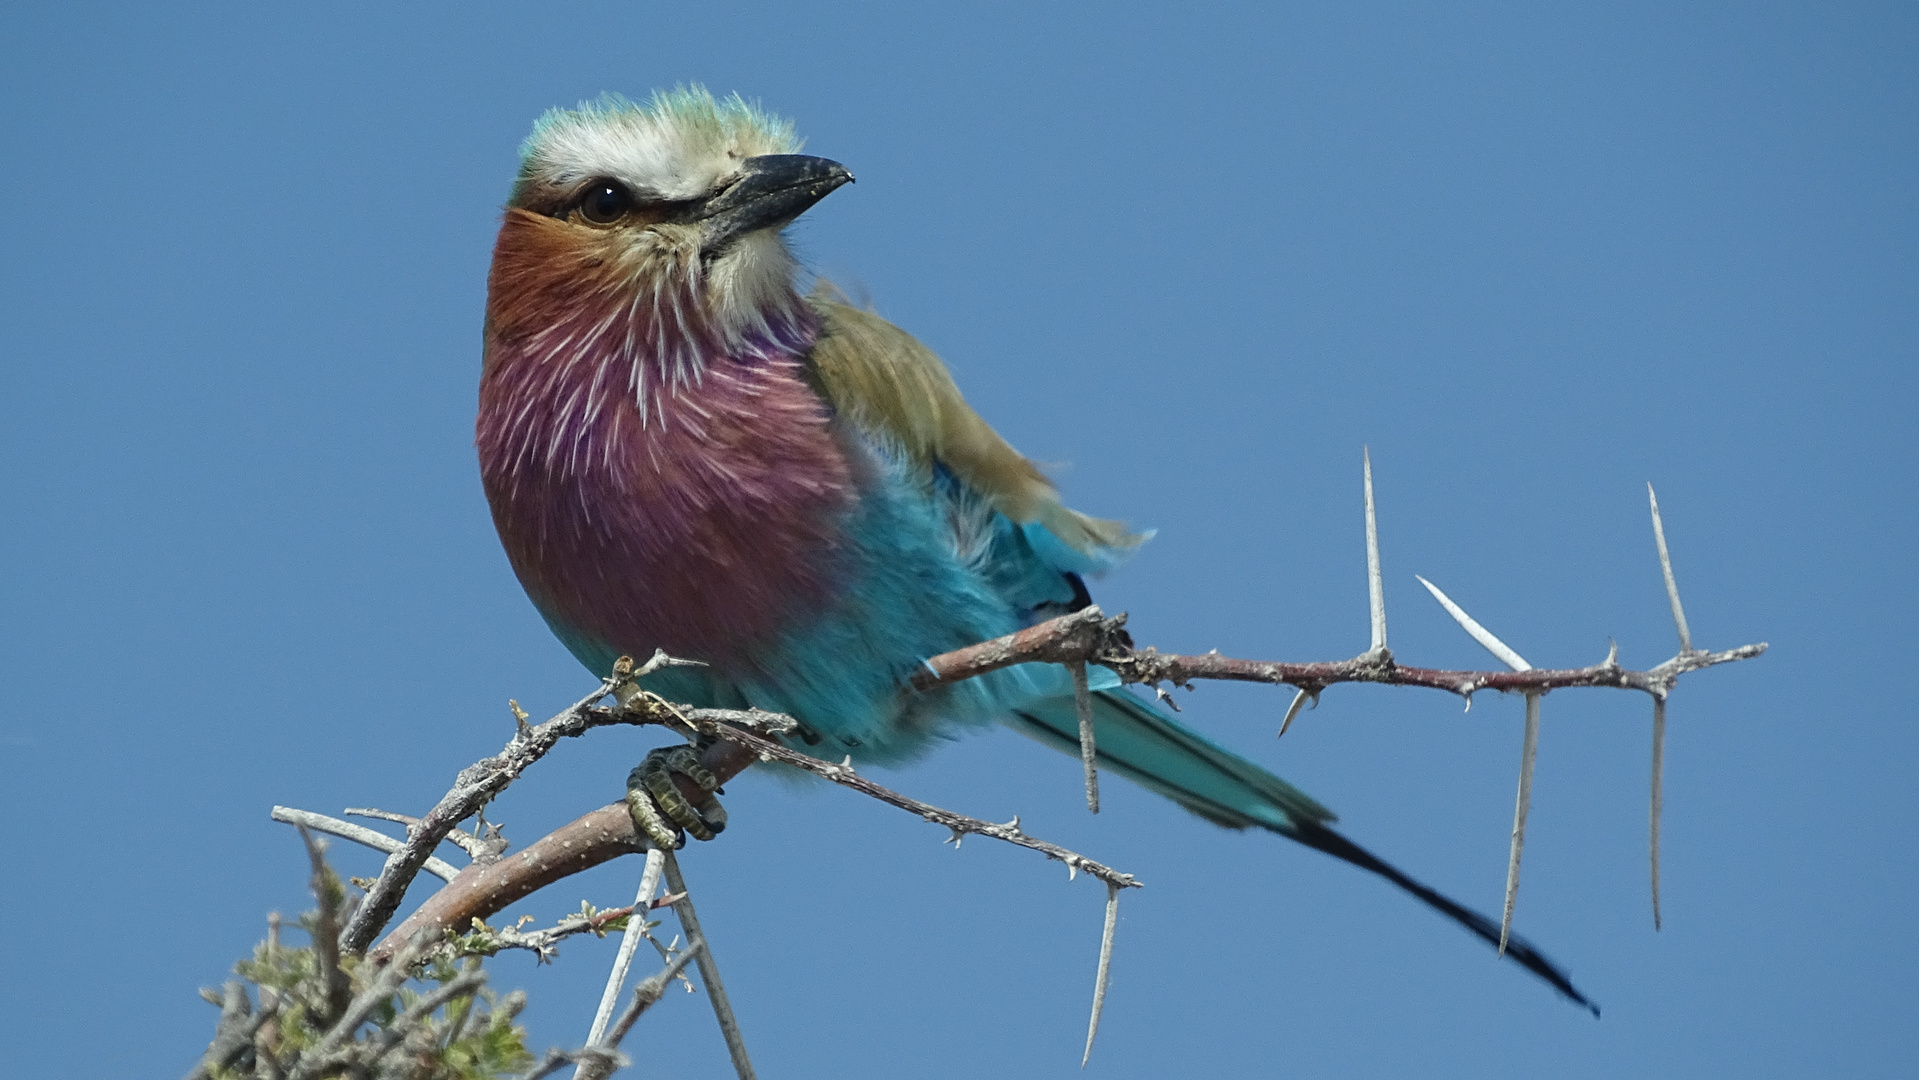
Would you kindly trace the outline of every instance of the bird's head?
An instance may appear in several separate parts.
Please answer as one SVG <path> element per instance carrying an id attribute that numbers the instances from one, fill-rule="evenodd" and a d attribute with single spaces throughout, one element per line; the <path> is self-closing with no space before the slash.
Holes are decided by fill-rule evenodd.
<path id="1" fill-rule="evenodd" d="M 526 141 L 496 252 L 489 313 L 495 332 L 541 349 L 530 337 L 623 339 L 626 349 L 647 351 L 670 371 L 698 371 L 715 351 L 755 349 L 759 340 L 786 336 L 782 326 L 806 320 L 794 283 L 796 266 L 779 233 L 787 224 L 853 176 L 837 162 L 801 154 L 792 126 L 737 97 L 718 99 L 697 87 L 656 94 L 642 106 L 614 96 L 545 114 Z"/>

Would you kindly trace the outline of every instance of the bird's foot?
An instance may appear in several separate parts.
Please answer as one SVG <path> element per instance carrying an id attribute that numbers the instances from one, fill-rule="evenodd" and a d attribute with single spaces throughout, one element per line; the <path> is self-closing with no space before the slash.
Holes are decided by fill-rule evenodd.
<path id="1" fill-rule="evenodd" d="M 628 775 L 626 801 L 637 831 L 662 849 L 676 849 L 684 844 L 684 835 L 688 833 L 702 841 L 711 840 L 726 827 L 727 815 L 716 796 L 718 781 L 701 763 L 695 747 L 685 744 L 655 749 Z M 674 774 L 690 779 L 704 795 L 697 808 L 686 798 L 675 781 Z"/>

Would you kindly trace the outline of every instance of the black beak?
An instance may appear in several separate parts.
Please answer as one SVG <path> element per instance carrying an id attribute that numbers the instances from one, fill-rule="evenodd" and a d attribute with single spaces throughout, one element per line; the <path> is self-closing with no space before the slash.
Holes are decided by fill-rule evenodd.
<path id="1" fill-rule="evenodd" d="M 702 222 L 704 236 L 703 247 L 708 254 L 717 253 L 739 237 L 760 230 L 783 227 L 834 190 L 855 178 L 842 164 L 823 158 L 801 155 L 766 155 L 745 159 L 739 179 L 703 203 L 691 217 Z"/>

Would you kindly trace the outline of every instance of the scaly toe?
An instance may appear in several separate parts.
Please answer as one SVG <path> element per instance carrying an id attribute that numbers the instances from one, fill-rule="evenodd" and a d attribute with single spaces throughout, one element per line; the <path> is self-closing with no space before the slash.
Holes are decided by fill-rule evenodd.
<path id="1" fill-rule="evenodd" d="M 713 793 L 718 787 L 717 780 L 701 764 L 698 755 L 691 746 L 683 745 L 654 749 L 628 776 L 627 802 L 637 829 L 655 843 L 666 848 L 676 848 L 684 843 L 681 830 L 702 841 L 711 840 L 726 827 L 726 813 Z M 686 799 L 673 779 L 675 772 L 690 779 L 707 795 L 697 808 Z"/>

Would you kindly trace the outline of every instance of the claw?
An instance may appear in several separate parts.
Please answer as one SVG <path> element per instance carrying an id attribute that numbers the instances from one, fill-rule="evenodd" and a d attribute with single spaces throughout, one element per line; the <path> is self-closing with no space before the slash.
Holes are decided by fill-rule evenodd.
<path id="1" fill-rule="evenodd" d="M 629 774 L 626 799 L 636 827 L 660 848 L 671 850 L 683 845 L 685 832 L 702 841 L 711 840 L 726 827 L 727 817 L 714 793 L 719 782 L 701 763 L 693 748 L 685 744 L 654 750 Z M 672 776 L 676 773 L 690 779 L 707 795 L 697 808 L 685 798 Z"/>

